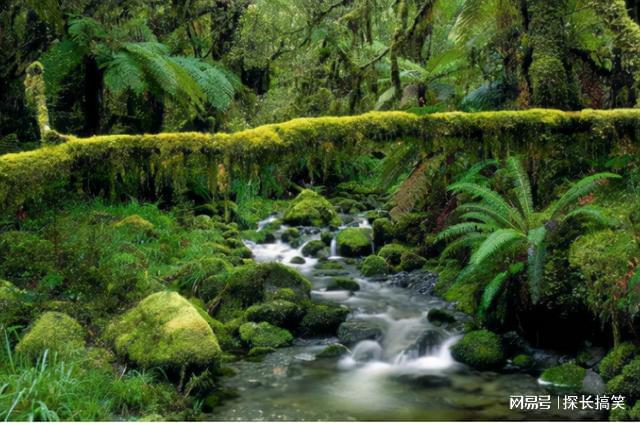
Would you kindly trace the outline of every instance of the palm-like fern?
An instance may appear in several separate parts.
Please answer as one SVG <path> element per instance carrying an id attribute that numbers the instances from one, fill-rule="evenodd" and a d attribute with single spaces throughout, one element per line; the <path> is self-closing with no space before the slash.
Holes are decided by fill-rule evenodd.
<path id="1" fill-rule="evenodd" d="M 513 198 L 507 198 L 488 187 L 472 181 L 462 180 L 451 185 L 448 189 L 461 196 L 471 197 L 471 201 L 463 202 L 458 208 L 461 222 L 447 228 L 438 235 L 438 239 L 452 241 L 442 254 L 448 254 L 455 249 L 470 247 L 473 251 L 468 264 L 459 275 L 459 280 L 466 279 L 481 268 L 490 264 L 495 264 L 497 259 L 510 254 L 515 257 L 526 257 L 529 291 L 533 302 L 537 303 L 541 295 L 547 234 L 572 217 L 583 216 L 605 223 L 611 223 L 593 205 L 579 206 L 579 199 L 595 190 L 603 180 L 621 177 L 611 173 L 599 173 L 585 178 L 576 183 L 557 201 L 541 212 L 535 212 L 529 178 L 520 161 L 515 156 L 506 160 L 506 170 L 513 180 Z M 487 285 L 483 300 L 484 308 L 492 302 L 507 278 L 507 274 L 500 273 Z"/>
<path id="2" fill-rule="evenodd" d="M 167 46 L 159 42 L 144 23 L 128 24 L 108 30 L 100 22 L 88 17 L 81 17 L 71 20 L 68 29 L 69 39 L 65 42 L 74 44 L 74 50 L 83 55 L 93 57 L 104 71 L 103 75 L 104 85 L 107 90 L 115 94 L 120 94 L 129 91 L 136 94 L 150 92 L 159 97 L 167 96 L 173 100 L 192 107 L 198 111 L 204 111 L 207 105 L 218 111 L 227 109 L 241 84 L 238 77 L 220 65 L 197 58 L 172 55 Z"/>

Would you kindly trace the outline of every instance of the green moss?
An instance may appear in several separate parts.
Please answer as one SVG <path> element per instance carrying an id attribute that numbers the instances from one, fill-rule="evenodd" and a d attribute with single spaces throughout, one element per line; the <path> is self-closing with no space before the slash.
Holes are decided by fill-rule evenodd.
<path id="1" fill-rule="evenodd" d="M 401 258 L 404 253 L 409 251 L 409 248 L 403 245 L 395 243 L 391 243 L 384 246 L 379 250 L 378 255 L 384 258 L 390 265 L 395 266 L 400 266 Z"/>
<path id="2" fill-rule="evenodd" d="M 302 316 L 303 312 L 302 308 L 298 305 L 292 302 L 283 300 L 276 300 L 268 302 L 254 305 L 248 308 L 245 312 L 245 316 L 246 320 L 254 322 L 267 322 L 277 326 L 293 329 L 297 327 L 299 320 Z"/>
<path id="3" fill-rule="evenodd" d="M 286 224 L 302 226 L 325 226 L 331 224 L 335 225 L 339 223 L 339 219 L 335 210 L 329 201 L 315 192 L 310 190 L 303 190 L 292 202 L 284 213 L 283 220 Z"/>
<path id="4" fill-rule="evenodd" d="M 498 368 L 504 363 L 504 354 L 500 336 L 486 330 L 479 330 L 470 332 L 464 335 L 451 349 L 452 356 L 457 360 L 474 368 L 481 369 L 493 369 Z"/>
<path id="5" fill-rule="evenodd" d="M 373 231 L 373 237 L 375 245 L 379 248 L 379 247 L 389 243 L 394 239 L 395 234 L 395 230 L 394 225 L 390 219 L 386 218 L 379 218 L 374 220 L 372 225 Z"/>
<path id="6" fill-rule="evenodd" d="M 340 263 L 337 261 L 333 261 L 327 260 L 325 261 L 321 261 L 315 265 L 315 269 L 320 270 L 340 270 L 344 269 L 344 266 Z"/>
<path id="7" fill-rule="evenodd" d="M 287 228 L 282 234 L 280 239 L 284 242 L 290 242 L 300 237 L 300 233 L 298 229 L 296 228 Z"/>
<path id="8" fill-rule="evenodd" d="M 265 300 L 282 288 L 290 288 L 295 294 L 298 302 L 309 299 L 312 285 L 309 281 L 294 270 L 278 263 L 252 264 L 236 268 L 225 284 L 218 293 L 220 295 L 219 304 L 216 311 L 216 317 L 225 322 L 241 316 L 246 308 Z"/>
<path id="9" fill-rule="evenodd" d="M 388 273 L 389 267 L 385 259 L 379 256 L 375 255 L 371 255 L 366 257 L 360 266 L 360 270 L 363 275 L 368 277 L 375 276 L 384 275 Z"/>
<path id="10" fill-rule="evenodd" d="M 630 362 L 624 366 L 620 375 L 616 376 L 607 382 L 607 393 L 614 395 L 622 395 L 628 403 L 632 403 L 637 400 L 640 400 L 640 357 L 636 357 Z"/>
<path id="11" fill-rule="evenodd" d="M 579 391 L 582 387 L 583 381 L 586 375 L 586 369 L 583 368 L 573 363 L 566 363 L 545 370 L 540 377 L 540 381 L 544 384 L 554 385 L 554 387 L 566 389 L 574 391 Z"/>
<path id="12" fill-rule="evenodd" d="M 49 241 L 41 238 L 33 233 L 25 231 L 10 231 L 0 234 L 0 275 L 10 279 L 16 282 L 20 281 L 29 282 L 43 278 L 54 266 L 54 245 Z"/>
<path id="13" fill-rule="evenodd" d="M 519 354 L 512 359 L 512 361 L 514 365 L 519 367 L 525 369 L 529 368 L 533 366 L 534 362 L 533 358 L 529 355 L 525 354 Z"/>
<path id="14" fill-rule="evenodd" d="M 630 342 L 625 342 L 610 351 L 602 360 L 599 365 L 599 372 L 605 381 L 612 379 L 615 376 L 621 373 L 623 367 L 631 361 L 636 356 L 640 353 L 640 348 Z"/>
<path id="15" fill-rule="evenodd" d="M 85 344 L 84 339 L 84 330 L 76 320 L 65 314 L 57 312 L 46 312 L 40 316 L 28 330 L 16 347 L 16 351 L 27 355 L 35 359 L 46 350 L 56 353 L 64 357 L 81 354 L 84 349 Z"/>
<path id="16" fill-rule="evenodd" d="M 444 297 L 445 300 L 452 302 L 456 304 L 456 308 L 465 313 L 470 314 L 474 314 L 477 308 L 479 295 L 483 288 L 478 284 L 468 282 L 470 283 L 455 283 L 445 292 Z"/>
<path id="17" fill-rule="evenodd" d="M 155 227 L 152 223 L 138 215 L 131 215 L 115 223 L 114 226 L 117 228 L 122 228 L 132 233 L 138 234 L 142 234 L 148 236 L 155 236 Z"/>
<path id="18" fill-rule="evenodd" d="M 336 241 L 339 254 L 346 257 L 359 257 L 371 254 L 372 250 L 372 233 L 371 229 L 365 228 L 346 228 L 338 233 Z"/>
<path id="19" fill-rule="evenodd" d="M 345 346 L 341 344 L 335 343 L 337 344 L 331 344 L 324 348 L 321 352 L 316 355 L 317 358 L 335 358 L 350 354 L 350 350 Z"/>
<path id="20" fill-rule="evenodd" d="M 321 240 L 326 246 L 330 246 L 333 240 L 334 236 L 333 232 L 327 231 L 325 231 L 321 233 Z"/>
<path id="21" fill-rule="evenodd" d="M 239 331 L 241 340 L 251 347 L 261 347 L 276 348 L 288 345 L 293 341 L 293 337 L 290 332 L 266 322 L 254 323 L 256 322 L 248 322 L 240 326 Z"/>
<path id="22" fill-rule="evenodd" d="M 84 360 L 87 366 L 93 369 L 102 369 L 107 371 L 111 371 L 113 363 L 115 363 L 116 359 L 115 355 L 110 350 L 103 348 L 96 347 L 92 347 L 87 349 L 84 356 Z"/>
<path id="23" fill-rule="evenodd" d="M 350 309 L 344 307 L 320 304 L 313 304 L 308 309 L 300 324 L 299 330 L 302 335 L 310 337 L 328 335 L 335 335 L 340 324 L 345 321 Z"/>
<path id="24" fill-rule="evenodd" d="M 327 286 L 328 291 L 342 290 L 353 291 L 358 291 L 360 288 L 358 282 L 351 278 L 345 277 L 333 277 Z"/>
<path id="25" fill-rule="evenodd" d="M 242 232 L 240 236 L 244 239 L 252 241 L 258 244 L 263 244 L 274 243 L 276 240 L 275 236 L 269 231 L 264 229 L 259 231 L 253 230 L 247 230 Z"/>
<path id="26" fill-rule="evenodd" d="M 210 326 L 191 303 L 175 292 L 159 292 L 144 299 L 136 306 L 112 323 L 107 330 L 107 339 L 112 341 L 116 352 L 144 368 L 154 367 L 179 368 L 186 366 L 205 366 L 216 362 L 221 352 L 217 339 Z"/>
<path id="27" fill-rule="evenodd" d="M 281 288 L 273 292 L 267 294 L 266 298 L 272 300 L 281 300 L 285 301 L 294 302 L 299 301 L 300 299 L 294 290 L 290 288 Z"/>
<path id="28" fill-rule="evenodd" d="M 301 250 L 302 254 L 306 257 L 316 257 L 323 252 L 327 253 L 327 246 L 323 241 L 319 240 L 313 240 L 306 243 Z"/>
<path id="29" fill-rule="evenodd" d="M 401 255 L 400 265 L 399 268 L 403 271 L 412 271 L 421 269 L 426 263 L 426 259 L 412 252 L 406 252 Z"/>

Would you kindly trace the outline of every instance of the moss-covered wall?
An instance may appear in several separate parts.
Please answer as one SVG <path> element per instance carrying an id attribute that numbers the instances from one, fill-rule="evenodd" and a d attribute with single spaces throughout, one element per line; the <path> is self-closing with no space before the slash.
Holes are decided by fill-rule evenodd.
<path id="1" fill-rule="evenodd" d="M 62 197 L 67 193 L 84 193 L 108 197 L 131 195 L 150 198 L 168 193 L 181 193 L 189 190 L 189 181 L 200 177 L 212 192 L 229 185 L 218 180 L 221 171 L 233 178 L 260 178 L 266 165 L 274 165 L 284 178 L 304 161 L 306 167 L 313 163 L 320 168 L 339 154 L 351 154 L 370 142 L 383 143 L 409 137 L 420 140 L 426 150 L 453 153 L 463 151 L 481 156 L 520 153 L 543 160 L 548 157 L 561 158 L 573 166 L 585 166 L 578 158 L 608 152 L 617 144 L 637 143 L 640 138 L 640 110 L 627 110 L 568 112 L 534 109 L 534 110 L 473 113 L 440 113 L 422 117 L 402 112 L 376 112 L 350 117 L 328 117 L 297 119 L 284 123 L 265 126 L 232 134 L 170 133 L 151 135 L 117 135 L 82 138 L 69 137 L 65 143 L 28 152 L 0 156 L 0 208 L 8 214 Z"/>

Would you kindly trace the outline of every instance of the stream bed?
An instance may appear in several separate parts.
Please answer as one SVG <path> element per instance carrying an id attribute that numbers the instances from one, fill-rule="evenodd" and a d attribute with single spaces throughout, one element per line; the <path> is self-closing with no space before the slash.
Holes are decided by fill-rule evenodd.
<path id="1" fill-rule="evenodd" d="M 435 308 L 453 310 L 452 306 L 431 294 L 437 275 L 423 272 L 403 273 L 382 278 L 364 278 L 350 260 L 337 256 L 334 240 L 328 260 L 340 263 L 342 269 L 317 269 L 318 259 L 306 258 L 304 264 L 290 264 L 291 258 L 302 256 L 301 249 L 305 242 L 320 238 L 320 229 L 305 228 L 302 241 L 297 249 L 279 240 L 268 244 L 247 243 L 258 262 L 280 262 L 297 270 L 310 279 L 313 285 L 312 298 L 317 302 L 328 302 L 345 305 L 351 310 L 348 321 L 355 321 L 379 335 L 352 345 L 350 355 L 334 358 L 319 358 L 315 356 L 327 346 L 340 341 L 335 338 L 297 339 L 292 346 L 279 349 L 258 360 L 245 360 L 228 364 L 237 373 L 222 380 L 223 388 L 238 394 L 218 405 L 208 417 L 213 420 L 586 420 L 603 418 L 599 413 L 557 409 L 555 396 L 540 385 L 534 375 L 520 372 L 502 372 L 476 371 L 456 362 L 450 355 L 449 348 L 461 336 L 462 324 L 445 327 L 430 323 L 427 317 L 429 310 Z M 524 410 L 510 409 L 510 395 L 551 395 L 554 405 L 550 410 Z M 358 280 L 360 291 L 326 291 L 327 282 L 334 276 L 348 276 Z M 350 226 L 367 227 L 366 218 L 355 217 Z M 273 217 L 260 223 L 260 228 L 272 221 Z M 537 355 L 544 357 L 547 352 L 537 351 Z M 278 234 L 287 227 L 282 226 Z"/>

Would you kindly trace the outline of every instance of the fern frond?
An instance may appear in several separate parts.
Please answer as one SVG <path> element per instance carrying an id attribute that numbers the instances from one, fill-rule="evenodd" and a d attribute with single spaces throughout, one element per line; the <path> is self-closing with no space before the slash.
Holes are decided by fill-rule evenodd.
<path id="1" fill-rule="evenodd" d="M 225 73 L 219 68 L 202 61 L 195 58 L 183 57 L 172 57 L 173 61 L 181 66 L 192 78 L 206 96 L 206 101 L 214 108 L 222 111 L 227 109 L 233 99 L 235 92 L 234 86 L 227 76 L 230 72 Z"/>
<path id="2" fill-rule="evenodd" d="M 420 150 L 417 143 L 413 142 L 404 142 L 406 143 L 393 145 L 392 150 L 384 160 L 381 171 L 379 186 L 383 191 L 387 191 L 403 173 L 408 172 L 416 166 L 416 160 L 420 158 Z"/>
<path id="3" fill-rule="evenodd" d="M 473 249 L 482 243 L 486 239 L 487 235 L 482 233 L 469 233 L 457 239 L 448 244 L 446 248 L 442 252 L 440 256 L 441 258 L 445 258 L 457 251 L 463 248 L 469 248 Z"/>
<path id="4" fill-rule="evenodd" d="M 579 199 L 580 198 L 594 191 L 601 182 L 608 179 L 618 179 L 622 177 L 616 174 L 604 172 L 592 175 L 584 178 L 576 183 L 551 207 L 550 214 L 552 220 L 557 220 L 562 212 L 572 205 L 576 204 Z"/>
<path id="5" fill-rule="evenodd" d="M 72 40 L 80 46 L 87 49 L 92 41 L 103 39 L 107 36 L 107 30 L 101 23 L 90 17 L 84 16 L 70 20 L 69 25 L 68 32 Z"/>
<path id="6" fill-rule="evenodd" d="M 104 83 L 106 88 L 110 91 L 117 94 L 129 90 L 137 94 L 141 94 L 147 90 L 147 86 L 143 73 L 135 59 L 125 52 L 115 53 L 112 59 L 107 65 L 104 75 Z"/>
<path id="7" fill-rule="evenodd" d="M 619 221 L 606 215 L 603 210 L 595 206 L 591 205 L 587 205 L 578 208 L 565 215 L 561 220 L 563 222 L 573 217 L 584 217 L 589 219 L 597 223 L 601 224 L 605 226 L 616 227 L 620 225 Z"/>
<path id="8" fill-rule="evenodd" d="M 465 0 L 461 10 L 450 33 L 450 38 L 457 44 L 468 42 L 481 26 L 485 29 L 486 23 L 490 21 L 497 9 L 496 0 Z"/>
<path id="9" fill-rule="evenodd" d="M 159 90 L 168 94 L 172 97 L 176 97 L 178 90 L 178 81 L 174 69 L 163 54 L 169 53 L 156 43 L 124 43 L 122 48 L 136 60 L 150 82 L 151 80 Z"/>
<path id="10" fill-rule="evenodd" d="M 445 240 L 461 236 L 462 235 L 473 232 L 487 232 L 492 229 L 486 225 L 482 223 L 476 222 L 465 222 L 463 223 L 455 224 L 442 231 L 437 235 L 436 240 L 437 241 Z"/>
<path id="11" fill-rule="evenodd" d="M 456 181 L 457 184 L 462 182 L 469 183 L 477 183 L 478 176 L 482 171 L 488 167 L 493 165 L 497 165 L 497 161 L 493 159 L 487 159 L 489 160 L 484 160 L 474 165 L 461 175 Z"/>
<path id="12" fill-rule="evenodd" d="M 507 159 L 508 168 L 514 180 L 516 196 L 523 214 L 523 217 L 529 226 L 531 223 L 531 218 L 534 212 L 533 200 L 532 196 L 530 183 L 528 175 L 519 159 L 513 156 Z"/>
<path id="13" fill-rule="evenodd" d="M 443 153 L 436 156 L 423 160 L 414 170 L 410 176 L 405 181 L 394 195 L 392 201 L 394 206 L 390 212 L 392 219 L 396 220 L 403 215 L 412 211 L 418 202 L 426 197 L 433 172 L 439 169 L 445 157 Z"/>
<path id="14" fill-rule="evenodd" d="M 485 213 L 477 211 L 470 211 L 461 215 L 459 219 L 467 221 L 469 220 L 473 220 L 481 222 L 489 226 L 496 228 L 496 229 L 500 227 L 496 220 L 491 216 Z M 457 209 L 460 210 L 460 208 Z"/>
<path id="15" fill-rule="evenodd" d="M 512 229 L 499 229 L 489 235 L 472 256 L 469 263 L 475 266 L 481 266 L 487 260 L 504 251 L 513 246 L 513 244 L 526 240 L 524 234 Z"/>
<path id="16" fill-rule="evenodd" d="M 478 197 L 482 199 L 484 203 L 494 211 L 494 214 L 501 216 L 502 220 L 507 222 L 513 229 L 520 230 L 525 227 L 524 220 L 520 212 L 516 209 L 507 203 L 505 199 L 496 192 L 488 188 L 478 184 L 462 182 L 458 182 L 451 185 L 449 189 L 459 194 L 465 193 L 477 198 Z"/>
<path id="17" fill-rule="evenodd" d="M 484 290 L 478 308 L 478 315 L 481 320 L 486 320 L 489 311 L 492 307 L 502 290 L 505 283 L 508 280 L 509 272 L 503 272 L 496 275 L 487 285 Z"/>

